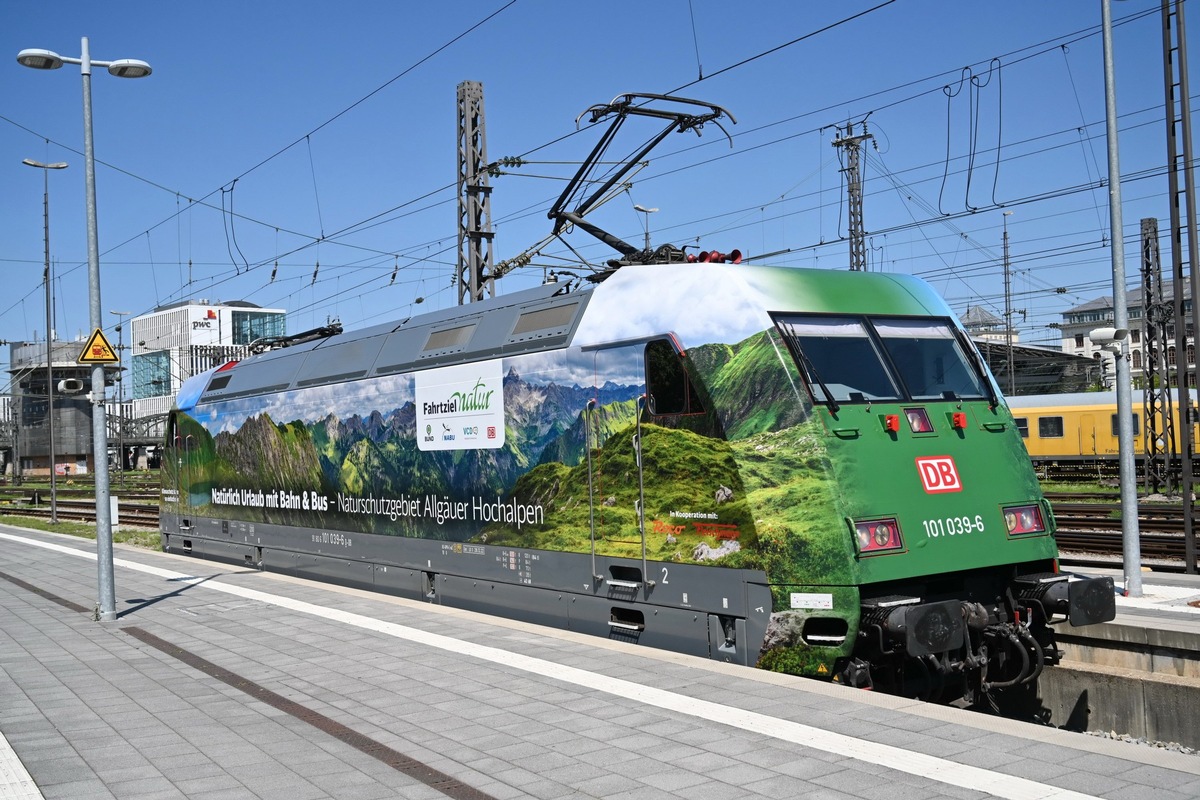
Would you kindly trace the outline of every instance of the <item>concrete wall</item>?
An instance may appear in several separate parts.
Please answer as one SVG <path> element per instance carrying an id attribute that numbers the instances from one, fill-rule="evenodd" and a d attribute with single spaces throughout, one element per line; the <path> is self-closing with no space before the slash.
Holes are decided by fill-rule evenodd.
<path id="1" fill-rule="evenodd" d="M 1052 724 L 1074 730 L 1106 731 L 1200 748 L 1200 638 L 1183 623 L 1156 617 L 1153 626 L 1103 623 L 1072 631 L 1059 631 L 1058 644 L 1065 654 L 1062 665 L 1044 671 L 1039 686 L 1043 704 L 1052 711 Z"/>
<path id="2" fill-rule="evenodd" d="M 1051 710 L 1051 721 L 1055 726 L 1080 731 L 1106 731 L 1200 748 L 1200 680 L 1124 669 L 1077 664 L 1066 664 L 1045 670 L 1040 680 L 1040 693 L 1043 704 Z"/>

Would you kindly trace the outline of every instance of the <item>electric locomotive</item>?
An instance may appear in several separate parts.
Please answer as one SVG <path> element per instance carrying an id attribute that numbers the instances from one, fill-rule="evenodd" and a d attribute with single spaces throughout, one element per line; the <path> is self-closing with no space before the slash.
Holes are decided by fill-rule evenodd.
<path id="1" fill-rule="evenodd" d="M 981 358 L 943 300 L 924 282 L 908 276 L 739 265 L 713 257 L 707 263 L 627 264 L 592 279 L 556 283 L 354 332 L 331 328 L 262 344 L 263 352 L 187 381 L 168 420 L 163 463 L 162 541 L 164 550 L 355 586 L 716 659 L 934 700 L 1009 706 L 1027 699 L 1042 668 L 1058 661 L 1053 627 L 1107 621 L 1115 612 L 1113 581 L 1058 572 L 1052 510 L 1043 497 L 1014 420 Z"/>

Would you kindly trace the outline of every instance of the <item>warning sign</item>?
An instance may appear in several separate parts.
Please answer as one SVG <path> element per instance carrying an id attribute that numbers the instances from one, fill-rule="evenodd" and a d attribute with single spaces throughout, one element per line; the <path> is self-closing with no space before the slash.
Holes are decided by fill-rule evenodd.
<path id="1" fill-rule="evenodd" d="M 77 363 L 84 364 L 104 364 L 117 363 L 119 360 L 114 349 L 106 339 L 101 329 L 96 328 L 91 335 L 77 359 Z"/>

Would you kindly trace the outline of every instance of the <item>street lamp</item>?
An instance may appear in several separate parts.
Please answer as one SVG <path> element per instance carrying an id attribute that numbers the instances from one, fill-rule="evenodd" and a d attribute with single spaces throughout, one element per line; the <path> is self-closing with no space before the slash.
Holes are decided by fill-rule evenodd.
<path id="1" fill-rule="evenodd" d="M 110 62 L 91 60 L 88 37 L 81 37 L 81 58 L 69 58 L 45 49 L 24 49 L 17 54 L 18 63 L 34 69 L 51 70 L 60 68 L 64 63 L 81 65 L 84 135 L 85 182 L 88 249 L 89 316 L 91 328 L 100 331 L 102 324 L 96 203 L 91 92 L 91 71 L 93 65 L 107 68 L 109 73 L 117 77 L 136 78 L 148 76 L 152 71 L 148 63 L 134 59 L 122 59 Z M 105 398 L 104 363 L 92 364 L 90 399 L 93 405 L 93 453 L 95 472 L 95 490 L 99 596 L 98 611 L 100 620 L 116 619 L 111 520 L 109 499 L 108 449 L 104 402 Z"/>
<path id="2" fill-rule="evenodd" d="M 647 208 L 635 203 L 634 207 L 635 211 L 641 212 L 644 216 L 645 248 L 646 251 L 650 251 L 649 215 L 660 210 L 657 208 Z"/>
<path id="3" fill-rule="evenodd" d="M 1118 442 L 1120 497 L 1122 520 L 1124 594 L 1130 597 L 1141 597 L 1143 593 L 1141 575 L 1141 553 L 1134 448 L 1132 397 L 1127 333 L 1129 329 L 1123 246 L 1123 223 L 1121 199 L 1115 83 L 1112 44 L 1110 0 L 1101 0 L 1103 61 L 1106 115 L 1106 134 L 1108 155 L 1110 228 L 1112 237 L 1111 258 L 1115 331 L 1125 331 L 1115 340 L 1115 383 L 1118 420 Z"/>
<path id="4" fill-rule="evenodd" d="M 116 377 L 118 388 L 118 402 L 119 418 L 118 435 L 119 469 L 122 488 L 124 486 L 125 458 L 123 436 L 126 419 L 124 406 L 123 377 L 123 318 L 132 314 L 134 312 L 126 311 L 110 310 L 111 314 L 118 316 L 119 321 L 115 329 L 118 334 L 118 371 Z"/>
<path id="5" fill-rule="evenodd" d="M 48 458 L 50 478 L 50 496 L 51 524 L 57 524 L 56 470 L 55 460 L 56 456 L 53 407 L 54 403 L 52 311 L 52 285 L 49 230 L 48 181 L 49 170 L 59 170 L 67 168 L 67 162 L 43 163 L 27 158 L 22 163 L 28 166 L 42 169 L 44 177 L 44 228 L 45 258 L 44 271 L 45 293 L 47 380 L 47 404 Z"/>

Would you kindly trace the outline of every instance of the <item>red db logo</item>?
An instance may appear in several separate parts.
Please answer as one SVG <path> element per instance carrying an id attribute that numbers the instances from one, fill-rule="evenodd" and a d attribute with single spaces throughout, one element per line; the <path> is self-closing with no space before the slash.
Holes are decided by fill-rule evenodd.
<path id="1" fill-rule="evenodd" d="M 934 457 L 920 457 L 916 459 L 916 464 L 924 489 L 928 493 L 958 492 L 962 490 L 962 484 L 953 460 L 950 456 L 936 456 Z"/>

